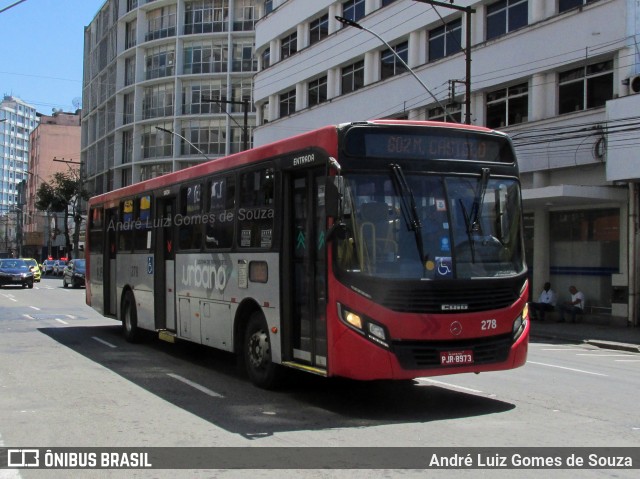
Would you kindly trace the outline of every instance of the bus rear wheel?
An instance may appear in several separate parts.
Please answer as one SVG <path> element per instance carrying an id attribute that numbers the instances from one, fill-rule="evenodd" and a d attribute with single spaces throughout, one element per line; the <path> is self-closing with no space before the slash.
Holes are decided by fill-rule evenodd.
<path id="1" fill-rule="evenodd" d="M 127 291 L 124 296 L 122 310 L 122 323 L 124 336 L 127 341 L 133 343 L 139 341 L 140 333 L 137 323 L 137 312 L 134 295 L 131 291 Z"/>
<path id="2" fill-rule="evenodd" d="M 282 374 L 280 366 L 272 362 L 271 347 L 268 328 L 266 321 L 262 313 L 258 312 L 254 312 L 251 316 L 245 331 L 243 352 L 245 365 L 247 373 L 253 384 L 264 389 L 273 389 L 279 384 Z"/>

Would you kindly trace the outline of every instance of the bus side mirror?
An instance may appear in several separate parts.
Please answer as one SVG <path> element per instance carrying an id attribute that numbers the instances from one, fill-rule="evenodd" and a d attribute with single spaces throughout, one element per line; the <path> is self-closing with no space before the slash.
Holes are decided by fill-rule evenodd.
<path id="1" fill-rule="evenodd" d="M 327 216 L 338 220 L 342 215 L 341 206 L 344 190 L 343 176 L 328 176 L 326 181 L 325 196 L 325 207 Z"/>

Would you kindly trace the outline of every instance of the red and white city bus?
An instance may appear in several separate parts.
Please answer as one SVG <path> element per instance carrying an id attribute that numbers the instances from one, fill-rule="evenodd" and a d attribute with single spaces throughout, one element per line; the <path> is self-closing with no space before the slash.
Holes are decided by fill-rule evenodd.
<path id="1" fill-rule="evenodd" d="M 109 192 L 89 200 L 87 303 L 104 315 L 122 320 L 125 338 L 135 342 L 141 330 L 156 331 L 161 339 L 190 341 L 243 355 L 249 377 L 258 386 L 272 388 L 286 366 L 329 377 L 338 376 L 361 380 L 392 379 L 511 369 L 525 364 L 529 338 L 527 270 L 524 259 L 521 198 L 517 161 L 508 136 L 486 128 L 436 122 L 380 120 L 326 127 Z"/>

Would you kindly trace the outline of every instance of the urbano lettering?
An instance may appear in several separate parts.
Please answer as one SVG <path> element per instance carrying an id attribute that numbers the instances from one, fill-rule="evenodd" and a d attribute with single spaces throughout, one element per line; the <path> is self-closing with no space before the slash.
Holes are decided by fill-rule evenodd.
<path id="1" fill-rule="evenodd" d="M 224 291 L 227 283 L 227 272 L 224 264 L 216 264 L 212 262 L 206 262 L 194 260 L 192 264 L 183 265 L 182 270 L 182 277 L 181 279 L 182 285 L 188 288 L 203 288 L 209 290 L 214 289 L 220 291 Z"/>

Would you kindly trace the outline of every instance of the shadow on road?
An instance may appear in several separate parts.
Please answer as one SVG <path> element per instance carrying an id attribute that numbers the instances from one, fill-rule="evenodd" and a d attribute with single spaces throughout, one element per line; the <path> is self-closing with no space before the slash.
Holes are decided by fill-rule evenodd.
<path id="1" fill-rule="evenodd" d="M 277 391 L 260 390 L 251 384 L 237 363 L 234 355 L 188 343 L 169 344 L 155 339 L 150 339 L 140 344 L 129 344 L 122 338 L 119 325 L 95 327 L 40 328 L 39 331 L 79 354 L 110 370 L 155 395 L 230 432 L 254 439 L 266 437 L 278 432 L 289 431 L 368 427 L 382 425 L 408 423 L 423 423 L 500 413 L 512 410 L 515 405 L 494 399 L 411 381 L 395 382 L 382 381 L 366 382 L 322 378 L 292 371 L 283 387 Z M 176 374 L 222 396 L 213 396 L 175 379 Z M 99 341 L 105 341 L 117 347 L 110 347 Z"/>

